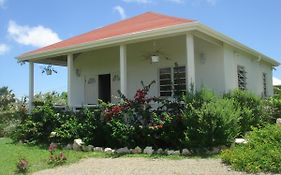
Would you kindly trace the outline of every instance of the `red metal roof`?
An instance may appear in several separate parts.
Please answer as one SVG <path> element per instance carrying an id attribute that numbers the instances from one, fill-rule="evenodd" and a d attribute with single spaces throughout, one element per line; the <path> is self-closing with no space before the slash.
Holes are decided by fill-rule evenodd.
<path id="1" fill-rule="evenodd" d="M 178 18 L 151 12 L 149 12 L 124 20 L 118 22 L 89 32 L 73 37 L 51 45 L 23 54 L 22 56 L 26 56 L 26 55 L 39 53 L 53 50 L 66 47 L 73 46 L 79 44 L 100 40 L 116 36 L 139 32 L 160 28 L 186 23 L 193 22 L 193 20 Z"/>

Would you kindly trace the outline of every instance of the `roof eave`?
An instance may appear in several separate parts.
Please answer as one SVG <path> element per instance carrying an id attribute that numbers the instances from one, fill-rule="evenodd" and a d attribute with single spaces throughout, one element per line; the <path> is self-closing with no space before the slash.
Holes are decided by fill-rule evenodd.
<path id="1" fill-rule="evenodd" d="M 80 52 L 84 50 L 95 48 L 103 47 L 123 43 L 134 42 L 132 41 L 143 39 L 165 35 L 178 33 L 191 31 L 193 30 L 197 30 L 204 33 L 232 46 L 240 49 L 246 52 L 261 58 L 265 61 L 277 67 L 281 64 L 275 60 L 237 41 L 227 36 L 208 27 L 196 21 L 188 23 L 175 25 L 167 27 L 160 28 L 139 32 L 121 35 L 91 42 L 84 43 L 71 46 L 63 48 L 56 49 L 39 53 L 24 55 L 17 57 L 20 61 L 26 61 L 36 59 L 51 57 L 68 54 L 69 53 L 75 53 Z"/>

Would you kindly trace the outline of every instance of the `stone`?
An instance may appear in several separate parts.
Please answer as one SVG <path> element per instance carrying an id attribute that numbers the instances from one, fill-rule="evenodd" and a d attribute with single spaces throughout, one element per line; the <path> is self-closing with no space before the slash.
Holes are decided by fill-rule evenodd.
<path id="1" fill-rule="evenodd" d="M 166 152 L 161 148 L 160 148 L 155 152 L 158 154 L 164 154 Z"/>
<path id="2" fill-rule="evenodd" d="M 121 154 L 129 154 L 130 152 L 130 150 L 126 147 L 122 148 L 120 148 L 116 150 L 116 153 Z"/>
<path id="3" fill-rule="evenodd" d="M 95 147 L 94 146 L 93 151 L 99 152 L 103 152 L 104 151 L 102 147 Z"/>
<path id="4" fill-rule="evenodd" d="M 82 145 L 81 149 L 82 147 L 82 151 L 87 152 L 89 152 L 88 147 L 86 145 Z"/>
<path id="5" fill-rule="evenodd" d="M 181 154 L 184 156 L 188 156 L 192 154 L 189 150 L 190 149 L 183 149 Z"/>
<path id="6" fill-rule="evenodd" d="M 248 141 L 242 138 L 236 138 L 235 140 L 235 144 L 246 144 L 247 142 Z"/>
<path id="7" fill-rule="evenodd" d="M 82 145 L 85 143 L 80 139 L 74 139 L 73 148 L 73 150 L 78 151 L 80 151 L 82 147 Z"/>
<path id="8" fill-rule="evenodd" d="M 152 147 L 145 147 L 145 149 L 143 151 L 144 154 L 149 154 L 149 155 L 153 154 L 154 150 L 153 151 Z"/>
<path id="9" fill-rule="evenodd" d="M 174 151 L 176 150 L 167 150 L 167 155 L 180 155 L 180 151 L 178 150 Z"/>
<path id="10" fill-rule="evenodd" d="M 105 147 L 104 152 L 109 153 L 114 153 L 114 150 L 110 148 L 106 148 Z"/>
<path id="11" fill-rule="evenodd" d="M 220 153 L 221 149 L 220 147 L 213 147 L 209 152 L 209 154 L 216 154 Z"/>
<path id="12" fill-rule="evenodd" d="M 281 125 L 281 118 L 277 118 L 276 120 L 276 124 Z"/>
<path id="13" fill-rule="evenodd" d="M 72 148 L 72 144 L 67 144 L 64 149 L 69 150 L 73 149 Z"/>
<path id="14" fill-rule="evenodd" d="M 89 152 L 93 150 L 94 146 L 93 145 L 90 145 L 86 146 L 82 146 L 82 150 L 86 152 Z"/>
<path id="15" fill-rule="evenodd" d="M 55 132 L 51 132 L 50 135 L 51 138 L 56 136 L 58 134 Z"/>
<path id="16" fill-rule="evenodd" d="M 138 147 L 136 147 L 133 149 L 131 151 L 132 154 L 141 154 L 142 153 L 142 149 L 141 148 L 137 146 Z"/>

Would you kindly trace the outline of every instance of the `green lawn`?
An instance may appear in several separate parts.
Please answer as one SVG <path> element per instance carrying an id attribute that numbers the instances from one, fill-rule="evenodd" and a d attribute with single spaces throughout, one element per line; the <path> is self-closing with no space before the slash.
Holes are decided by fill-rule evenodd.
<path id="1" fill-rule="evenodd" d="M 1 151 L 0 160 L 0 175 L 5 175 L 18 174 L 16 171 L 16 166 L 17 162 L 20 158 L 24 158 L 28 160 L 29 162 L 29 173 L 31 173 L 40 170 L 50 168 L 54 167 L 53 166 L 47 163 L 47 161 L 49 157 L 49 152 L 47 147 L 45 148 L 41 148 L 37 146 L 30 146 L 22 144 L 16 144 L 12 143 L 12 140 L 7 138 L 0 138 L 0 153 Z M 64 152 L 67 158 L 67 164 L 70 163 L 76 162 L 81 159 L 83 158 L 92 157 L 102 157 L 111 156 L 104 153 L 94 152 L 78 152 L 70 150 L 65 150 L 62 152 Z"/>

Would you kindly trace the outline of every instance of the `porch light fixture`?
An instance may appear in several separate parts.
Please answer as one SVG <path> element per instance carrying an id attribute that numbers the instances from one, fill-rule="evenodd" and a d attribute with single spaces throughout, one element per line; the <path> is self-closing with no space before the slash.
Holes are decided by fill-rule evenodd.
<path id="1" fill-rule="evenodd" d="M 157 55 L 152 55 L 151 58 L 151 62 L 154 63 L 158 63 L 160 61 L 160 57 Z"/>
<path id="2" fill-rule="evenodd" d="M 81 70 L 80 69 L 76 69 L 76 76 L 79 77 L 81 76 Z"/>
<path id="3" fill-rule="evenodd" d="M 200 60 L 201 64 L 205 64 L 206 61 L 206 57 L 204 53 L 200 53 Z"/>
<path id="4" fill-rule="evenodd" d="M 112 79 L 112 81 L 120 81 L 120 76 L 117 74 L 115 74 Z"/>

